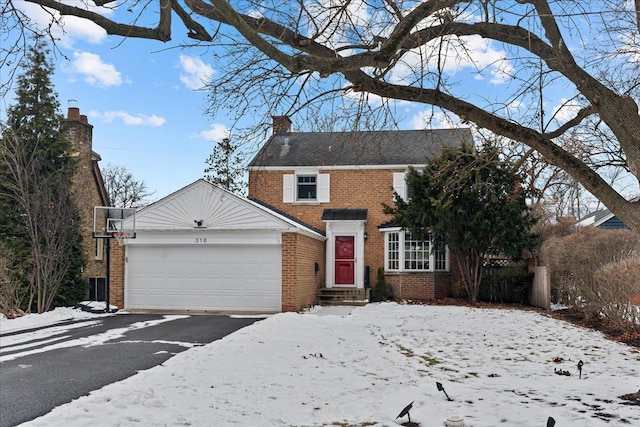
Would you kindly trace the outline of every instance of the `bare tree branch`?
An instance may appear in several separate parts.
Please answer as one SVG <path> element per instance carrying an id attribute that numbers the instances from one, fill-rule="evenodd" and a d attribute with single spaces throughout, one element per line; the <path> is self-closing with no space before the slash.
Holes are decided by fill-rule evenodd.
<path id="1" fill-rule="evenodd" d="M 362 95 L 361 102 L 369 96 L 382 97 L 381 108 L 386 108 L 385 100 L 403 100 L 440 107 L 497 134 L 526 144 L 569 173 L 635 230 L 640 230 L 640 203 L 627 200 L 598 174 L 598 167 L 613 162 L 622 164 L 636 179 L 640 178 L 640 117 L 637 103 L 640 98 L 640 63 L 635 59 L 640 52 L 637 39 L 640 28 L 640 0 L 629 2 L 606 0 L 600 2 L 532 0 L 424 0 L 406 8 L 403 3 L 390 0 L 373 0 L 362 4 L 376 22 L 368 22 L 355 12 L 356 1 L 330 3 L 318 1 L 269 3 L 250 1 L 239 3 L 222 0 L 158 0 L 156 28 L 115 21 L 76 5 L 54 0 L 25 0 L 60 12 L 61 16 L 75 16 L 93 21 L 110 34 L 167 41 L 170 37 L 170 14 L 175 12 L 185 27 L 189 38 L 211 42 L 216 46 L 230 45 L 228 55 L 233 58 L 234 69 L 216 80 L 226 85 L 212 90 L 212 99 L 227 101 L 231 95 L 250 112 L 259 107 L 250 104 L 256 95 L 272 108 L 293 111 L 324 94 L 333 101 L 340 87 L 349 98 L 356 92 Z M 514 89 L 504 96 L 539 106 L 516 118 L 501 113 L 495 100 L 468 99 L 467 94 L 473 91 L 452 79 L 444 65 L 455 56 L 473 61 L 466 44 L 478 38 L 489 40 L 501 49 L 512 70 L 509 77 Z M 535 131 L 545 119 L 542 104 L 547 83 L 556 81 L 567 87 L 580 110 L 562 122 L 554 115 L 544 130 Z M 584 143 L 591 157 L 583 159 L 563 147 L 562 139 L 578 127 L 586 139 Z M 221 28 L 214 39 L 200 23 L 214 23 Z M 121 6 L 110 0 L 98 0 L 97 5 Z M 304 88 L 293 89 L 296 79 L 304 82 Z"/>

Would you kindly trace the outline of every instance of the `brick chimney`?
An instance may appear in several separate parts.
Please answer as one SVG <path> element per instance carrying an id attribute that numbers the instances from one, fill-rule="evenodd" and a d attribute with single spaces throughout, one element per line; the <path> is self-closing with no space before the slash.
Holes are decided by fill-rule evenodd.
<path id="1" fill-rule="evenodd" d="M 74 120 L 82 122 L 80 123 L 88 124 L 88 119 L 86 115 L 81 115 L 80 113 L 80 109 L 77 107 L 69 107 L 68 110 L 67 119 L 70 120 Z"/>
<path id="2" fill-rule="evenodd" d="M 273 134 L 282 134 L 289 133 L 291 130 L 292 120 L 287 116 L 272 116 L 273 122 Z"/>
<path id="3" fill-rule="evenodd" d="M 92 132 L 93 126 L 88 123 L 88 119 L 86 115 L 81 115 L 79 107 L 73 106 L 68 107 L 67 117 L 63 120 L 68 138 L 72 144 L 74 151 L 78 152 L 82 159 L 80 163 L 88 166 L 91 162 L 92 154 Z"/>

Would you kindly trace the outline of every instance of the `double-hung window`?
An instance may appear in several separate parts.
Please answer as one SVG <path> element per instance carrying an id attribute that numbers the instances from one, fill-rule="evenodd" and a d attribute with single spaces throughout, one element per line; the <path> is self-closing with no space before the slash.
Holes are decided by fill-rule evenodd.
<path id="1" fill-rule="evenodd" d="M 330 174 L 318 173 L 318 171 L 310 169 L 297 170 L 295 174 L 283 174 L 283 203 L 309 203 L 313 204 L 318 203 L 328 203 L 330 200 L 329 194 L 330 190 Z"/>
<path id="2" fill-rule="evenodd" d="M 430 255 L 430 250 L 431 244 L 430 240 L 423 241 L 414 239 L 408 232 L 404 232 L 404 270 L 428 271 L 431 270 Z"/>
<path id="3" fill-rule="evenodd" d="M 449 256 L 448 249 L 438 251 L 434 249 L 432 239 L 422 240 L 414 239 L 408 231 L 399 230 L 395 231 L 389 231 L 385 233 L 385 271 L 408 272 L 420 272 L 449 271 Z"/>
<path id="4" fill-rule="evenodd" d="M 317 198 L 317 190 L 316 175 L 297 175 L 297 200 L 302 201 L 315 201 Z"/>

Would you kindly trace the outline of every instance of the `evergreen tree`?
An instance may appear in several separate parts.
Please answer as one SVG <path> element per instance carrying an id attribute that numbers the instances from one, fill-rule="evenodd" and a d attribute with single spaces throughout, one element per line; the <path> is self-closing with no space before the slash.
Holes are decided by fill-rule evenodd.
<path id="1" fill-rule="evenodd" d="M 445 243 L 455 257 L 469 297 L 473 301 L 477 301 L 482 277 L 483 266 L 487 255 L 498 254 L 513 258 L 519 258 L 525 249 L 533 249 L 538 243 L 537 236 L 530 231 L 536 221 L 526 203 L 527 195 L 522 186 L 523 178 L 514 172 L 512 165 L 499 159 L 498 150 L 489 146 L 478 152 L 468 145 L 456 150 L 444 149 L 442 157 L 429 160 L 422 172 L 410 168 L 406 182 L 411 191 L 411 199 L 406 201 L 396 194 L 396 204 L 394 208 L 385 205 L 385 212 L 394 215 L 400 225 L 411 232 L 412 236 L 433 237 L 435 250 L 442 250 Z"/>
<path id="2" fill-rule="evenodd" d="M 225 138 L 218 142 L 214 148 L 212 153 L 206 161 L 208 166 L 204 171 L 205 174 L 204 179 L 209 182 L 220 186 L 228 190 L 237 194 L 244 194 L 244 187 L 241 181 L 244 173 L 242 166 L 244 160 L 239 151 L 239 145 L 233 144 L 229 138 Z"/>
<path id="3" fill-rule="evenodd" d="M 26 306 L 27 311 L 34 309 L 39 313 L 49 310 L 59 292 L 66 302 L 72 303 L 64 294 L 76 294 L 85 287 L 81 274 L 84 262 L 81 240 L 79 215 L 71 189 L 76 167 L 76 161 L 68 155 L 71 151 L 71 143 L 65 136 L 62 126 L 62 116 L 59 112 L 60 105 L 51 80 L 54 69 L 52 63 L 48 58 L 49 49 L 41 39 L 36 39 L 25 56 L 22 66 L 22 73 L 17 80 L 16 101 L 8 110 L 7 123 L 3 125 L 0 149 L 0 240 L 6 244 L 11 267 L 16 274 L 24 272 L 24 284 L 29 289 L 29 300 Z"/>

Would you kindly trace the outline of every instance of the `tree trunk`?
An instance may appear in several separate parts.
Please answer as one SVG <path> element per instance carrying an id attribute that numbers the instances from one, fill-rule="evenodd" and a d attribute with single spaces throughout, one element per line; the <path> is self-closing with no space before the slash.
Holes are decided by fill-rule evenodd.
<path id="1" fill-rule="evenodd" d="M 455 253 L 455 255 L 460 272 L 463 279 L 469 300 L 474 303 L 478 301 L 480 285 L 481 285 L 484 255 L 475 253 L 471 254 Z"/>

